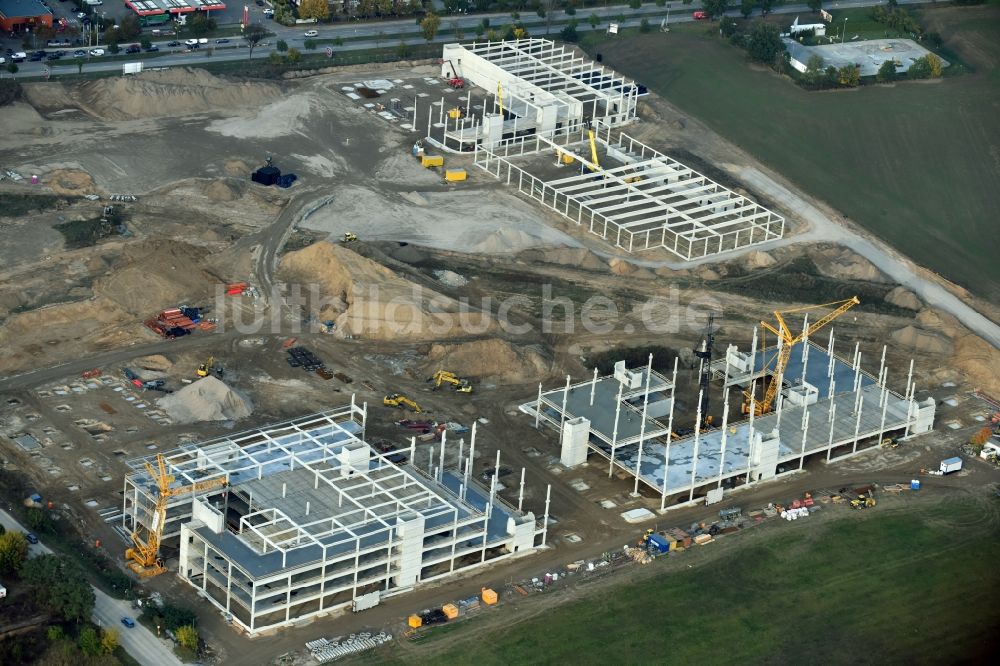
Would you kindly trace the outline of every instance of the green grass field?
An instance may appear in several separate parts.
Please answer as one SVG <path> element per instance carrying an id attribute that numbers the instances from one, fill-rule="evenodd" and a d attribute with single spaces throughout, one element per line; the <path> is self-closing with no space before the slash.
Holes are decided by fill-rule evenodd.
<path id="1" fill-rule="evenodd" d="M 996 509 L 965 500 L 891 511 L 884 504 L 862 520 L 842 508 L 826 508 L 844 515 L 822 525 L 799 523 L 783 526 L 710 561 L 698 563 L 694 553 L 648 565 L 661 570 L 644 582 L 581 593 L 589 597 L 568 602 L 505 631 L 485 630 L 473 621 L 431 631 L 426 645 L 437 653 L 421 662 L 418 647 L 405 663 L 535 664 L 712 663 L 843 664 L 872 663 L 955 663 L 987 657 L 994 643 L 993 635 L 1000 622 L 1000 578 L 990 571 L 1000 555 Z M 752 538 L 741 534 L 727 539 Z"/>
<path id="2" fill-rule="evenodd" d="M 971 72 L 929 83 L 905 83 L 839 92 L 808 92 L 766 70 L 747 66 L 743 52 L 699 26 L 680 26 L 668 35 L 632 33 L 618 40 L 587 35 L 587 50 L 602 52 L 606 64 L 642 82 L 688 114 L 699 119 L 812 194 L 822 198 L 923 265 L 993 301 L 1000 302 L 1000 242 L 995 221 L 1000 200 L 1000 30 L 1000 3 L 966 8 L 941 7 L 921 10 L 925 25 L 944 36 L 944 55 L 958 54 Z"/>

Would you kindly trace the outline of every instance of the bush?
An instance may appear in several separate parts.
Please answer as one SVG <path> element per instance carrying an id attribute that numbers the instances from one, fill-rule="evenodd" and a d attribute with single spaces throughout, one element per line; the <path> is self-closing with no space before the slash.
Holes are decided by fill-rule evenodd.
<path id="1" fill-rule="evenodd" d="M 876 80 L 880 82 L 890 82 L 895 80 L 897 74 L 896 72 L 897 68 L 896 63 L 892 60 L 886 60 L 880 67 L 876 75 Z"/>
<path id="2" fill-rule="evenodd" d="M 579 37 L 576 29 L 576 25 L 575 21 L 572 21 L 560 31 L 560 38 L 564 41 L 570 43 L 574 43 L 578 41 Z"/>
<path id="3" fill-rule="evenodd" d="M 646 33 L 650 32 L 651 28 L 650 24 L 647 18 L 642 18 L 640 22 L 639 28 L 641 33 Z"/>
<path id="4" fill-rule="evenodd" d="M 282 39 L 278 39 L 275 45 L 276 51 L 284 53 L 288 51 L 288 45 L 286 41 Z"/>
<path id="5" fill-rule="evenodd" d="M 318 45 L 316 40 L 312 39 L 306 39 L 303 44 L 304 48 L 308 50 L 315 50 Z"/>

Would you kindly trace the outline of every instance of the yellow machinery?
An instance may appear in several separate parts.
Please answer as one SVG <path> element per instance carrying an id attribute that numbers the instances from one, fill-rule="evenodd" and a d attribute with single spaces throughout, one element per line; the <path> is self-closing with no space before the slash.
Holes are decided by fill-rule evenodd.
<path id="1" fill-rule="evenodd" d="M 467 173 L 465 169 L 445 169 L 445 180 L 449 182 L 459 182 L 467 180 Z"/>
<path id="2" fill-rule="evenodd" d="M 457 392 L 466 393 L 472 393 L 473 389 L 472 385 L 467 379 L 461 378 L 451 372 L 442 370 L 438 370 L 428 381 L 435 381 L 435 389 L 440 388 L 443 383 L 451 384 Z"/>
<path id="3" fill-rule="evenodd" d="M 417 413 L 421 413 L 423 411 L 416 402 L 400 394 L 389 394 L 384 397 L 383 402 L 384 406 L 401 407 L 399 408 L 406 407 Z"/>
<path id="4" fill-rule="evenodd" d="M 465 115 L 464 110 L 460 107 L 454 107 L 447 112 L 448 118 L 455 120 L 461 119 Z"/>
<path id="5" fill-rule="evenodd" d="M 503 99 L 502 84 L 498 80 L 497 89 L 497 101 L 499 108 L 499 112 L 501 116 L 504 116 L 504 108 Z"/>
<path id="6" fill-rule="evenodd" d="M 210 373 L 214 365 L 214 357 L 209 357 L 206 361 L 198 367 L 197 372 L 197 377 L 207 377 Z"/>
<path id="7" fill-rule="evenodd" d="M 777 326 L 765 321 L 761 321 L 762 331 L 762 348 L 766 348 L 764 336 L 768 330 L 778 338 L 777 362 L 771 371 L 771 377 L 762 399 L 756 401 L 751 390 L 744 391 L 743 413 L 749 414 L 752 407 L 758 416 L 769 411 L 781 387 L 781 379 L 795 345 L 815 333 L 859 303 L 859 299 L 855 296 L 847 300 L 774 312 Z M 786 315 L 801 314 L 811 311 L 826 308 L 834 309 L 814 323 L 808 323 L 807 328 L 797 335 L 793 334 L 785 320 Z M 770 364 L 764 364 L 765 370 Z"/>
<path id="8" fill-rule="evenodd" d="M 892 438 L 884 438 L 881 442 L 881 447 L 888 449 L 895 449 L 899 447 L 899 443 L 896 439 Z"/>
<path id="9" fill-rule="evenodd" d="M 438 167 L 442 167 L 444 164 L 443 156 L 437 155 L 428 155 L 424 154 L 421 158 L 421 165 L 425 168 Z"/>
<path id="10" fill-rule="evenodd" d="M 557 151 L 558 160 L 561 164 L 568 165 L 573 163 L 575 158 L 572 154 L 567 152 Z"/>
<path id="11" fill-rule="evenodd" d="M 358 240 L 357 235 L 352 232 L 345 232 L 343 238 L 343 243 L 348 243 L 353 242 Z"/>
<path id="12" fill-rule="evenodd" d="M 166 571 L 158 552 L 164 524 L 166 519 L 166 512 L 169 499 L 186 493 L 226 487 L 228 483 L 227 478 L 219 477 L 176 488 L 169 487 L 176 479 L 168 472 L 165 457 L 161 454 L 156 455 L 156 467 L 147 462 L 144 467 L 157 487 L 158 491 L 151 524 L 147 529 L 145 539 L 141 538 L 138 531 L 133 531 L 131 538 L 134 545 L 125 551 L 125 558 L 130 569 L 141 577 L 151 577 Z"/>
<path id="13" fill-rule="evenodd" d="M 588 130 L 590 148 L 591 150 L 591 158 L 592 166 L 589 167 L 591 171 L 596 171 L 601 169 L 598 157 L 595 138 L 595 134 L 593 130 Z"/>
<path id="14" fill-rule="evenodd" d="M 851 508 L 858 509 L 871 508 L 877 506 L 877 500 L 869 495 L 859 495 L 858 498 L 850 501 Z"/>

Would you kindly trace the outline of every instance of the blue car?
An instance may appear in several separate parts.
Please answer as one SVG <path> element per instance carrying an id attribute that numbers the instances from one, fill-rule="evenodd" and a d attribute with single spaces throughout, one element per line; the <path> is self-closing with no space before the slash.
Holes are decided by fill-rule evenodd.
<path id="1" fill-rule="evenodd" d="M 134 628 L 135 624 L 134 620 L 127 616 L 121 618 L 121 623 L 128 628 Z"/>
<path id="2" fill-rule="evenodd" d="M 38 538 L 33 534 L 29 533 L 25 535 L 26 540 L 31 544 L 38 544 L 39 542 Z"/>

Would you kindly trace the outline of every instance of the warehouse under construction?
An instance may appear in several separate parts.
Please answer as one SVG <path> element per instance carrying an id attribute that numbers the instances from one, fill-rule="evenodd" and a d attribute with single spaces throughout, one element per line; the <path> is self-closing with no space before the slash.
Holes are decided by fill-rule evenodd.
<path id="1" fill-rule="evenodd" d="M 851 307 L 858 299 L 828 305 L 835 308 L 811 326 L 806 322 L 797 335 L 788 327 L 791 316 L 827 306 L 776 312 L 777 325 L 765 322 L 755 330 L 749 354 L 730 344 L 718 360 L 711 358 L 715 335 L 710 333 L 695 354 L 700 360 L 700 387 L 693 415 L 676 411 L 677 358 L 670 378 L 652 370 L 652 355 L 646 368 L 630 369 L 620 361 L 612 374 L 575 382 L 567 375 L 565 386 L 546 390 L 540 385 L 537 398 L 520 407 L 536 421 L 560 432 L 561 464 L 571 467 L 585 463 L 591 451 L 608 460 L 608 475 L 620 468 L 634 479 L 634 493 L 643 484 L 659 497 L 661 510 L 704 500 L 709 504 L 722 500 L 724 493 L 800 470 L 813 461 L 830 462 L 847 458 L 891 438 L 905 438 L 932 430 L 936 407 L 933 398 L 917 401 L 911 360 L 902 394 L 889 388 L 884 347 L 876 376 L 864 369 L 857 345 L 848 359 L 837 355 L 832 330 L 824 345 L 809 337 Z M 713 417 L 708 406 L 709 382 L 722 393 L 721 422 Z M 775 333 L 777 345 L 765 346 L 763 332 Z M 692 423 L 691 429 L 677 427 L 678 422 Z"/>
<path id="2" fill-rule="evenodd" d="M 784 235 L 784 218 L 753 200 L 748 194 L 736 192 L 617 129 L 636 120 L 637 103 L 646 88 L 565 47 L 543 39 L 444 45 L 441 76 L 457 85 L 474 84 L 488 93 L 481 116 L 473 114 L 471 92 L 465 105 L 444 116 L 443 99 L 440 120 L 432 127 L 428 113 L 428 140 L 449 151 L 474 151 L 474 165 L 535 201 L 618 248 L 630 252 L 662 249 L 684 260 L 703 258 L 776 240 Z"/>
<path id="3" fill-rule="evenodd" d="M 490 488 L 480 487 L 471 474 L 475 445 L 475 428 L 467 450 L 464 440 L 452 447 L 454 466 L 445 465 L 445 440 L 429 450 L 425 469 L 415 465 L 416 443 L 401 451 L 378 453 L 362 439 L 367 409 L 352 402 L 350 406 L 202 443 L 191 443 L 156 457 L 131 461 L 132 472 L 126 477 L 122 527 L 133 532 L 132 567 L 141 574 L 164 570 L 155 553 L 160 541 L 177 538 L 179 544 L 178 575 L 227 616 L 234 625 L 251 634 L 286 626 L 304 619 L 346 609 L 363 610 L 424 583 L 446 578 L 504 558 L 529 553 L 544 543 L 548 520 L 508 505 L 497 494 L 496 474 Z"/>

